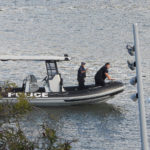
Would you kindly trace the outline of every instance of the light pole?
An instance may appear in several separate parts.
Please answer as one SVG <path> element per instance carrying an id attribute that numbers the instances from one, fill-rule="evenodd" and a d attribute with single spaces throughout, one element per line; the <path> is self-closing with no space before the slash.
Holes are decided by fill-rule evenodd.
<path id="1" fill-rule="evenodd" d="M 137 85 L 137 94 L 135 94 L 134 98 L 132 97 L 135 101 L 135 97 L 138 98 L 139 115 L 140 123 L 140 128 L 141 140 L 141 144 L 142 150 L 149 150 L 149 147 L 147 133 L 146 119 L 145 110 L 145 105 L 143 91 L 142 74 L 141 63 L 141 59 L 139 43 L 138 24 L 134 24 L 133 27 L 134 43 L 134 47 L 127 47 L 128 51 L 131 56 L 135 55 L 135 62 L 131 63 L 128 60 L 128 65 L 131 70 L 134 70 L 135 66 L 136 68 L 136 77 L 132 79 L 130 83 L 131 83 L 133 86 L 136 81 Z"/>

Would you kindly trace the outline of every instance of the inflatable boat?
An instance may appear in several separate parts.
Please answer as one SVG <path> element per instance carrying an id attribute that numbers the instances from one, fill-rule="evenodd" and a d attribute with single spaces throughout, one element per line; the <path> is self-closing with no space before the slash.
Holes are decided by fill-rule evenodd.
<path id="1" fill-rule="evenodd" d="M 11 103 L 16 103 L 18 100 L 19 93 L 24 93 L 28 98 L 30 103 L 36 106 L 54 106 L 73 105 L 77 105 L 91 103 L 101 103 L 106 101 L 111 97 L 124 91 L 124 87 L 123 83 L 119 82 L 116 81 L 107 83 L 104 87 L 92 85 L 86 85 L 84 90 L 79 90 L 78 86 L 74 86 L 64 87 L 63 82 L 61 75 L 58 70 L 57 63 L 60 62 L 65 61 L 69 61 L 70 59 L 67 54 L 62 57 L 52 56 L 10 56 L 6 55 L 2 56 L 1 54 L 0 59 L 2 61 L 45 61 L 47 73 L 46 77 L 43 80 L 43 86 L 39 88 L 38 82 L 35 76 L 33 75 L 28 75 L 23 81 L 22 87 L 13 87 L 8 90 L 7 86 L 5 82 L 1 82 L 0 90 L 2 97 L 0 100 L 0 103 L 8 102 Z"/>

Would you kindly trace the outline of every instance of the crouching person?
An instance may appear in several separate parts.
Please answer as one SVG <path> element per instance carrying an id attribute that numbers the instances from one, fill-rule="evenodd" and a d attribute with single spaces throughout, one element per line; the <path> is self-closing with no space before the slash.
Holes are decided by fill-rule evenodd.
<path id="1" fill-rule="evenodd" d="M 101 68 L 100 69 L 96 74 L 95 77 L 95 82 L 96 86 L 105 86 L 105 79 L 108 78 L 108 80 L 115 80 L 113 79 L 112 79 L 108 73 L 108 69 L 110 68 L 110 63 L 107 63 Z"/>

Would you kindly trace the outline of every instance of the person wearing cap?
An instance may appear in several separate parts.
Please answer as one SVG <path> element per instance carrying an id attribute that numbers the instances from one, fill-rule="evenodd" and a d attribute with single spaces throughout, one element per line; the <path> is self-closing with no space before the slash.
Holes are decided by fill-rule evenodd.
<path id="1" fill-rule="evenodd" d="M 85 69 L 85 64 L 87 63 L 83 62 L 82 61 L 80 68 L 78 70 L 78 74 L 77 78 L 79 86 L 80 91 L 81 90 L 85 88 L 85 84 L 84 86 L 86 75 L 87 69 Z"/>
<path id="2" fill-rule="evenodd" d="M 109 62 L 107 63 L 101 68 L 100 69 L 96 74 L 95 77 L 95 82 L 96 86 L 105 86 L 105 79 L 108 78 L 108 80 L 115 80 L 111 78 L 108 73 L 108 69 L 110 68 L 110 63 Z"/>

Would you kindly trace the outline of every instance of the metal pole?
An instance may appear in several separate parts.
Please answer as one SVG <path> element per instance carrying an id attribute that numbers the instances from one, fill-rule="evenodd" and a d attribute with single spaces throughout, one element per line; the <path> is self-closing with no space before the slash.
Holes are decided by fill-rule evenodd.
<path id="1" fill-rule="evenodd" d="M 145 110 L 145 105 L 143 91 L 142 75 L 141 64 L 141 58 L 139 44 L 138 30 L 138 26 L 139 25 L 135 24 L 133 26 L 134 39 L 135 51 L 136 66 L 137 82 L 138 98 L 139 114 L 140 122 L 140 126 L 141 142 L 142 150 L 149 150 L 148 140 L 147 133 L 146 119 Z"/>

